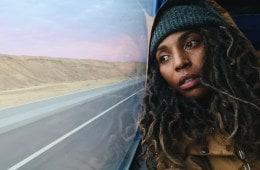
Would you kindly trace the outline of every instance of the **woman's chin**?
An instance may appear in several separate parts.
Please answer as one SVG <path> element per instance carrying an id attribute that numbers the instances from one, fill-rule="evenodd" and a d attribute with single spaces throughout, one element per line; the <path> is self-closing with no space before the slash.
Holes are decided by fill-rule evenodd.
<path id="1" fill-rule="evenodd" d="M 181 92 L 182 95 L 186 97 L 186 98 L 199 100 L 208 99 L 208 97 L 209 97 L 211 93 L 209 88 L 204 86 L 199 86 L 199 87 L 186 91 Z"/>

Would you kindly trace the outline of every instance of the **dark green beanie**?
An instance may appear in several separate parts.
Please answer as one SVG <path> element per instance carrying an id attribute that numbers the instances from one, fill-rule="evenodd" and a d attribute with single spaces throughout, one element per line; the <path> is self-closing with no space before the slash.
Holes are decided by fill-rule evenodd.
<path id="1" fill-rule="evenodd" d="M 227 25 L 225 22 L 211 6 L 209 6 L 205 0 L 174 0 L 168 0 L 164 6 L 160 9 L 155 18 L 154 24 L 152 30 L 150 44 L 150 55 L 154 56 L 157 48 L 161 41 L 165 38 L 170 34 L 175 32 L 180 31 L 202 27 Z"/>

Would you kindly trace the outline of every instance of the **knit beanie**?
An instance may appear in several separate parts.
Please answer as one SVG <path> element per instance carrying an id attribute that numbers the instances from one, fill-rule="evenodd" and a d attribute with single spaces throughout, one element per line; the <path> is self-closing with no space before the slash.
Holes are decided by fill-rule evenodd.
<path id="1" fill-rule="evenodd" d="M 228 25 L 209 4 L 204 0 L 168 0 L 159 10 L 155 18 L 152 29 L 149 49 L 150 55 L 154 56 L 156 52 L 158 46 L 162 41 L 164 39 L 170 34 L 175 32 L 202 27 Z"/>

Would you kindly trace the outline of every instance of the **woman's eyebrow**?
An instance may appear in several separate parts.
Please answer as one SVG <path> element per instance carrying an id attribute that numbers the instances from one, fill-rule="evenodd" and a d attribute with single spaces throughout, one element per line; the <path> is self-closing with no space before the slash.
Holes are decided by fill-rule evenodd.
<path id="1" fill-rule="evenodd" d="M 188 31 L 187 31 L 183 33 L 183 34 L 178 37 L 178 41 L 185 41 L 190 34 L 194 34 L 199 32 L 192 30 Z M 167 47 L 164 45 L 160 46 L 159 46 L 156 51 L 156 53 L 157 53 L 166 49 Z"/>
<path id="2" fill-rule="evenodd" d="M 190 34 L 195 33 L 193 34 L 197 33 L 197 32 L 193 30 L 189 30 L 191 31 L 188 31 L 184 33 L 181 35 L 180 36 L 178 39 L 180 41 L 185 41 Z"/>
<path id="3" fill-rule="evenodd" d="M 159 46 L 156 51 L 156 53 L 164 50 L 167 48 L 166 46 L 162 45 L 163 46 Z"/>

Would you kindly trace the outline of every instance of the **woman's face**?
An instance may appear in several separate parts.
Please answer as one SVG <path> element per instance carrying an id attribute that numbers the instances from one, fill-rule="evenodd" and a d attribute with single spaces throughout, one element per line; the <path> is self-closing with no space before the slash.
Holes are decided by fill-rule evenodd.
<path id="1" fill-rule="evenodd" d="M 184 96 L 188 98 L 197 99 L 204 96 L 207 92 L 208 88 L 202 85 L 200 78 L 200 73 L 203 65 L 204 51 L 204 43 L 202 38 L 200 34 L 194 31 L 182 31 L 171 34 L 162 41 L 159 45 L 157 49 L 156 55 L 156 59 L 159 64 L 160 71 L 161 75 L 166 81 L 166 82 Z"/>

